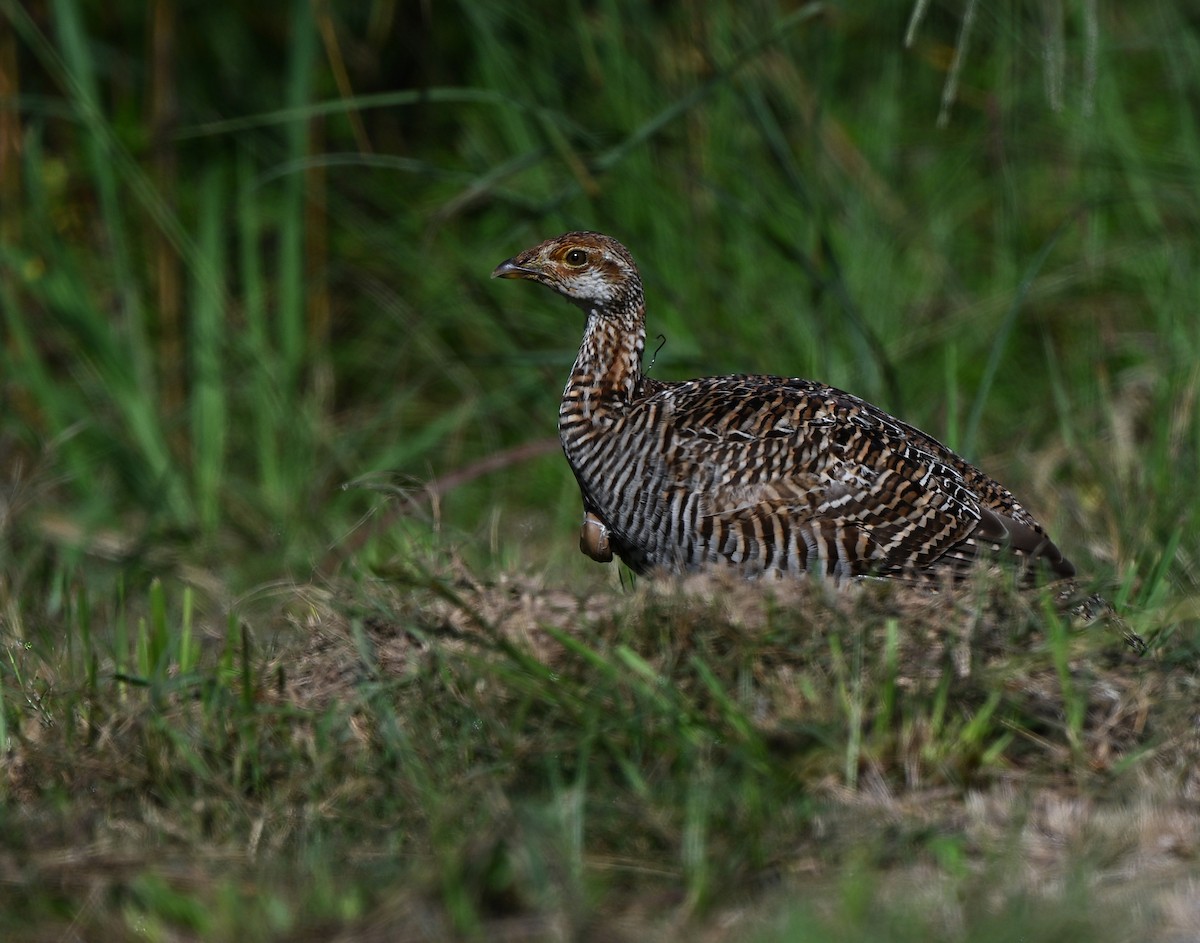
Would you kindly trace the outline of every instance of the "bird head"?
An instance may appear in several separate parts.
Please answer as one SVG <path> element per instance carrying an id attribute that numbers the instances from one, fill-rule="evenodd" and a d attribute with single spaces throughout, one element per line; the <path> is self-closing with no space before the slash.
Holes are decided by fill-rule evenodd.
<path id="1" fill-rule="evenodd" d="M 528 249 L 496 266 L 491 277 L 528 279 L 547 286 L 586 311 L 607 312 L 638 311 L 642 303 L 642 290 L 640 276 L 631 256 L 619 242 L 602 234 L 591 232 L 569 232 Z"/>

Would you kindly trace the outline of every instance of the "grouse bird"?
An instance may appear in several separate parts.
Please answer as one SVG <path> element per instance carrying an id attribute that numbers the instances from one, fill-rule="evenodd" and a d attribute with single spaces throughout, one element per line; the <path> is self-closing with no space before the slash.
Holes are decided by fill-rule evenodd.
<path id="1" fill-rule="evenodd" d="M 965 573 L 982 555 L 998 555 L 1019 562 L 1029 573 L 1043 567 L 1058 579 L 1076 572 L 1036 519 L 1001 485 L 932 437 L 849 393 L 810 380 L 742 374 L 665 383 L 642 374 L 646 311 L 641 278 L 630 252 L 615 239 L 596 232 L 567 232 L 497 265 L 492 277 L 528 279 L 551 288 L 586 313 L 584 336 L 561 402 L 558 422 L 562 447 L 581 490 L 585 514 L 580 549 L 602 562 L 616 553 L 632 570 L 682 572 L 724 566 L 749 577 L 818 573 L 838 579 L 865 576 L 921 578 Z"/>

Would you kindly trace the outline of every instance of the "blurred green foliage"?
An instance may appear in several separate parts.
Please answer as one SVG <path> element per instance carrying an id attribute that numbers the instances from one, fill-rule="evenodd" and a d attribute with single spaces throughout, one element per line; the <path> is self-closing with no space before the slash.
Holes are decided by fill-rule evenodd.
<path id="1" fill-rule="evenodd" d="M 995 9 L 880 4 L 362 3 L 291 2 L 248 13 L 240 4 L 5 2 L 3 220 L 3 474 L 88 529 L 115 527 L 133 544 L 167 545 L 253 579 L 284 566 L 313 566 L 359 517 L 430 477 L 465 470 L 513 445 L 554 437 L 555 401 L 581 325 L 556 300 L 486 279 L 496 261 L 565 228 L 604 229 L 628 243 L 648 280 L 650 332 L 667 338 L 654 370 L 663 377 L 746 371 L 815 376 L 880 402 L 987 464 L 1112 574 L 1143 573 L 1176 530 L 1192 534 L 1197 500 L 1172 486 L 1196 473 L 1196 176 L 1200 169 L 1195 122 L 1197 43 L 1191 14 L 1163 1 L 1120 11 L 1045 2 Z M 570 555 L 573 483 L 553 455 L 474 480 L 442 496 L 438 511 L 475 548 L 486 543 L 488 508 L 503 509 L 493 552 Z M 1185 535 L 1173 576 L 1187 575 L 1198 547 Z"/>

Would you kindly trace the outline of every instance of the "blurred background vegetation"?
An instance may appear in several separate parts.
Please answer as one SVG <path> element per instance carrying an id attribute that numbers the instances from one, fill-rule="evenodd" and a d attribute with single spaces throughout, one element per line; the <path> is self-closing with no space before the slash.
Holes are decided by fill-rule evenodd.
<path id="1" fill-rule="evenodd" d="M 438 530 L 476 561 L 594 571 L 574 550 L 575 485 L 554 447 L 556 403 L 582 325 L 576 312 L 546 294 L 487 279 L 494 263 L 568 227 L 605 230 L 630 246 L 648 281 L 650 332 L 667 338 L 653 370 L 665 378 L 732 371 L 817 377 L 872 399 L 961 449 L 1023 495 L 1087 569 L 1137 588 L 1161 570 L 1190 588 L 1196 555 L 1197 414 L 1200 48 L 1196 12 L 1170 2 L 884 3 L 524 3 L 294 2 L 268 5 L 0 0 L 0 299 L 4 320 L 0 469 L 7 593 L 18 596 L 94 557 L 152 572 L 181 567 L 225 593 L 375 551 L 388 556 Z"/>

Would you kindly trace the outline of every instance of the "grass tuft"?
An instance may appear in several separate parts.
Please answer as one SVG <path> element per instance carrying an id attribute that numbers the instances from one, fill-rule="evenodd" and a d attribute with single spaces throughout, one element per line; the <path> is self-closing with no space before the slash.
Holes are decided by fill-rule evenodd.
<path id="1" fill-rule="evenodd" d="M 372 587 L 360 599 L 390 616 L 323 604 L 303 591 L 278 598 L 273 650 L 263 649 L 244 618 L 193 623 L 198 648 L 175 648 L 169 627 L 196 618 L 187 596 L 161 580 L 111 603 L 134 626 L 126 651 L 102 653 L 94 686 L 85 684 L 88 662 L 65 652 L 11 649 L 0 682 L 6 727 L 5 826 L 16 848 L 40 839 L 52 804 L 60 824 L 13 882 L 29 904 L 10 915 L 16 927 L 37 925 L 66 898 L 53 889 L 105 870 L 105 894 L 127 902 L 120 910 L 172 930 L 225 938 L 221 923 L 235 912 L 267 938 L 307 922 L 394 926 L 423 914 L 448 933 L 494 935 L 520 923 L 604 927 L 612 919 L 677 938 L 747 899 L 757 914 L 728 924 L 726 934 L 771 934 L 774 917 L 856 933 L 876 920 L 915 921 L 904 887 L 933 868 L 947 925 L 978 919 L 958 903 L 979 874 L 1002 867 L 995 836 L 1019 843 L 1052 821 L 1023 802 L 1067 803 L 1069 793 L 1120 795 L 1156 822 L 1179 765 L 1149 762 L 1163 748 L 1182 750 L 1190 721 L 1179 674 L 1124 653 L 1119 639 L 1098 629 L 1080 633 L 1010 590 L 931 593 L 887 584 L 834 593 L 817 586 L 764 588 L 705 581 L 639 588 L 634 594 L 549 592 L 511 577 L 489 586 L 457 563 Z M 1046 891 L 1082 864 L 1067 844 L 1025 866 L 1029 884 L 1005 880 L 993 896 L 1000 911 L 1024 898 L 1094 929 L 1081 900 Z M 1114 852 L 1085 866 L 1122 875 L 1152 839 L 1091 803 L 1053 827 L 1118 837 Z M 827 910 L 828 897 L 806 893 L 779 909 L 780 889 L 813 872 L 842 877 L 872 901 L 867 910 Z M 1137 878 L 1171 888 L 1171 855 Z M 260 888 L 254 901 L 230 893 L 237 875 Z M 354 849 L 334 875 L 322 848 Z M 97 819 L 72 797 L 89 793 L 109 811 Z M 170 846 L 189 850 L 190 876 L 175 871 Z M 116 913 L 101 907 L 88 926 L 104 927 Z M 58 844 L 86 850 L 63 863 Z M 1072 666 L 1089 657 L 1087 684 Z M 122 867 L 102 864 L 118 848 Z"/>

